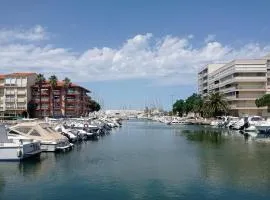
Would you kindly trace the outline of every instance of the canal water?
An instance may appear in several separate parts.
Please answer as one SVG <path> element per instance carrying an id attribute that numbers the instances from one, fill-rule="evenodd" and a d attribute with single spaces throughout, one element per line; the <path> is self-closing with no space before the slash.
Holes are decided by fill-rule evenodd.
<path id="1" fill-rule="evenodd" d="M 255 142 L 236 133 L 232 133 L 196 126 L 168 126 L 157 122 L 147 121 L 126 121 L 120 129 L 113 130 L 111 134 L 96 142 L 85 142 L 75 146 L 73 151 L 65 153 L 43 153 L 40 160 L 32 160 L 21 163 L 0 163 L 0 199 L 6 200 L 13 199 L 44 199 L 48 200 L 61 199 L 69 200 L 80 199 L 91 199 L 126 200 L 145 199 L 149 200 L 168 199 L 270 199 L 270 144 Z"/>

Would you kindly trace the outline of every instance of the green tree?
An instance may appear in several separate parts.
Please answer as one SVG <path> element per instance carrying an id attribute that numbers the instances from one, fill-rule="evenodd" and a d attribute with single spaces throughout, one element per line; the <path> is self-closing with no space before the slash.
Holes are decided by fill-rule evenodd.
<path id="1" fill-rule="evenodd" d="M 203 109 L 204 115 L 210 117 L 217 117 L 215 116 L 226 114 L 229 110 L 229 106 L 227 101 L 223 93 L 218 93 L 219 92 L 215 93 L 211 93 L 204 102 Z"/>
<path id="2" fill-rule="evenodd" d="M 178 114 L 179 116 L 183 116 L 183 115 L 186 111 L 185 105 L 185 101 L 182 99 L 178 100 L 173 104 L 173 112 L 174 114 Z"/>
<path id="3" fill-rule="evenodd" d="M 89 102 L 89 104 L 90 112 L 99 111 L 101 108 L 100 104 L 94 100 L 90 99 Z"/>
<path id="4" fill-rule="evenodd" d="M 54 98 L 54 94 L 53 92 L 57 85 L 58 80 L 57 76 L 53 75 L 49 77 L 49 81 L 51 88 L 51 95 L 53 107 L 52 105 L 53 108 L 52 109 L 52 116 L 54 117 L 55 102 Z"/>
<path id="5" fill-rule="evenodd" d="M 38 74 L 36 80 L 36 84 L 38 85 L 39 95 L 39 107 L 40 105 L 39 109 L 40 113 L 40 117 L 42 117 L 42 109 L 41 111 L 42 106 L 42 102 L 41 97 L 42 97 L 41 92 L 42 86 L 46 81 L 46 80 L 43 74 Z"/>
<path id="6" fill-rule="evenodd" d="M 204 102 L 202 98 L 200 98 L 202 97 L 198 95 L 196 99 L 194 100 L 193 111 L 195 114 L 200 113 L 201 116 L 203 116 L 203 108 Z"/>
<path id="7" fill-rule="evenodd" d="M 266 94 L 264 95 L 260 98 L 256 99 L 255 103 L 257 107 L 263 107 L 267 106 L 268 112 L 270 112 L 270 94 Z"/>
<path id="8" fill-rule="evenodd" d="M 201 113 L 201 110 L 203 106 L 203 101 L 200 95 L 199 95 L 195 93 L 192 94 L 192 95 L 188 97 L 185 101 L 185 111 L 188 115 L 189 112 L 200 113 Z"/>
<path id="9" fill-rule="evenodd" d="M 30 118 L 33 118 L 34 117 L 34 113 L 38 106 L 39 105 L 32 100 L 28 102 L 27 107 L 27 111 L 29 115 Z"/>
<path id="10" fill-rule="evenodd" d="M 64 83 L 65 94 L 64 103 L 65 104 L 64 109 L 65 116 L 66 116 L 66 112 L 67 100 L 67 96 L 68 90 L 71 85 L 71 80 L 70 79 L 66 77 L 63 81 Z"/>

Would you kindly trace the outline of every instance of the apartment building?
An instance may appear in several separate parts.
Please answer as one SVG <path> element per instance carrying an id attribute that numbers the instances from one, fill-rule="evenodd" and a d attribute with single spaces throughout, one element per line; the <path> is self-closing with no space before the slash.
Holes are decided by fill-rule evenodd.
<path id="1" fill-rule="evenodd" d="M 58 80 L 57 86 L 52 89 L 51 85 L 47 82 L 45 82 L 40 89 L 38 84 L 32 85 L 32 100 L 37 106 L 35 110 L 35 117 L 44 117 L 48 116 L 61 117 L 65 116 L 68 117 L 74 117 L 87 116 L 90 111 L 89 104 L 90 96 L 87 95 L 90 91 L 78 85 L 72 83 L 67 90 L 67 95 L 66 90 L 64 86 L 64 82 Z"/>
<path id="2" fill-rule="evenodd" d="M 10 74 L 0 75 L 0 115 L 3 116 L 14 116 L 23 115 L 27 116 L 27 107 L 28 103 L 31 99 L 31 87 L 35 82 L 37 74 L 35 73 L 14 73 Z"/>
<path id="3" fill-rule="evenodd" d="M 238 116 L 242 116 L 246 114 L 255 115 L 270 116 L 270 112 L 268 112 L 267 107 L 263 107 L 259 108 L 255 105 L 255 100 L 260 97 L 267 93 L 270 93 L 270 60 L 266 58 L 261 59 L 255 59 L 235 60 L 231 62 L 225 64 L 221 64 L 217 66 L 213 65 L 208 65 L 203 68 L 198 74 L 198 91 L 203 97 L 207 96 L 210 92 L 220 92 L 224 93 L 228 102 L 230 106 L 230 111 L 232 115 Z"/>
<path id="4" fill-rule="evenodd" d="M 219 63 L 221 64 L 209 64 L 205 66 L 199 71 L 198 76 L 198 93 L 202 95 L 203 97 L 207 96 L 209 92 L 208 85 L 209 85 L 208 82 L 209 74 L 210 74 L 225 65 L 223 64 Z"/>

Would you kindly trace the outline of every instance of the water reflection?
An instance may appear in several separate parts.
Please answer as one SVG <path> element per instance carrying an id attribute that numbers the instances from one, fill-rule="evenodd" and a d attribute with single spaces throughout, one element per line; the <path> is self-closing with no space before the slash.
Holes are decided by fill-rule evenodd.
<path id="1" fill-rule="evenodd" d="M 188 140 L 193 141 L 197 141 L 199 142 L 213 144 L 220 145 L 224 143 L 225 139 L 224 134 L 223 136 L 222 132 L 213 130 L 211 131 L 210 131 L 206 129 L 201 129 L 203 130 L 183 130 L 181 135 L 185 136 Z"/>
<path id="2" fill-rule="evenodd" d="M 203 129 L 201 130 L 186 130 L 182 131 L 182 135 L 186 137 L 187 140 L 197 142 L 197 153 L 200 165 L 201 177 L 206 182 L 214 187 L 218 187 L 225 185 L 233 188 L 235 186 L 245 190 L 256 191 L 263 191 L 269 193 L 270 185 L 270 161 L 269 157 L 270 149 L 270 145 L 258 143 L 257 142 L 238 132 L 233 132 L 226 130 L 215 130 Z M 212 144 L 210 145 L 203 145 L 205 144 Z"/>

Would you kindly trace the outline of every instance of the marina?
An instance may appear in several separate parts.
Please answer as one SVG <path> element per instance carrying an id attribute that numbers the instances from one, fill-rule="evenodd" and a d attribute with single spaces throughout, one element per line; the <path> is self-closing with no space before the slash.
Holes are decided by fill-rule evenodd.
<path id="1" fill-rule="evenodd" d="M 244 137 L 240 133 L 223 129 L 215 129 L 208 126 L 188 125 L 180 124 L 173 126 L 150 120 L 140 119 L 124 120 L 121 128 L 112 129 L 110 134 L 101 138 L 97 141 L 93 140 L 76 143 L 71 151 L 55 153 L 48 152 L 41 153 L 40 158 L 27 160 L 23 162 L 2 162 L 0 166 L 0 199 L 26 199 L 30 198 L 43 199 L 69 199 L 90 197 L 94 199 L 170 199 L 174 198 L 181 199 L 226 199 L 230 198 L 235 199 L 269 199 L 270 195 L 268 188 L 270 181 L 270 164 L 267 158 L 270 149 L 270 145 L 256 142 L 248 137 Z"/>

